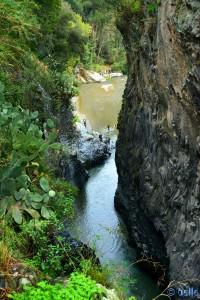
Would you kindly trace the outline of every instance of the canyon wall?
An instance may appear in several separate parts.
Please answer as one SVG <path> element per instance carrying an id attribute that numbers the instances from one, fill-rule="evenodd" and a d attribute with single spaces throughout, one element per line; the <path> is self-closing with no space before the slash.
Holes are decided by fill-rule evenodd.
<path id="1" fill-rule="evenodd" d="M 117 143 L 116 161 L 119 178 L 118 186 L 115 198 L 115 206 L 120 213 L 127 226 L 131 243 L 136 246 L 141 254 L 154 259 L 167 267 L 169 280 L 185 280 L 193 278 L 199 279 L 200 273 L 200 1 L 190 0 L 173 1 L 163 0 L 155 11 L 148 12 L 147 6 L 136 12 L 125 11 L 118 23 L 118 27 L 123 36 L 127 54 L 129 74 L 118 124 L 119 136 Z"/>

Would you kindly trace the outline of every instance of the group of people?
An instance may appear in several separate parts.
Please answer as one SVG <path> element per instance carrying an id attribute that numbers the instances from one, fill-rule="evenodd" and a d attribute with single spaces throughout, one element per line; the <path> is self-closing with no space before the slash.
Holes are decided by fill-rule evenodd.
<path id="1" fill-rule="evenodd" d="M 87 127 L 87 119 L 83 119 L 83 124 L 86 129 Z M 100 133 L 98 137 L 101 142 L 103 141 L 103 135 Z M 108 131 L 110 131 L 110 125 L 107 126 Z M 116 125 L 113 127 L 116 128 Z"/>
<path id="2" fill-rule="evenodd" d="M 87 119 L 83 119 L 83 123 L 85 127 L 86 129 L 87 127 Z M 110 125 L 107 126 L 108 130 L 109 132 L 110 130 Z M 117 127 L 115 126 L 114 126 L 115 128 Z"/>

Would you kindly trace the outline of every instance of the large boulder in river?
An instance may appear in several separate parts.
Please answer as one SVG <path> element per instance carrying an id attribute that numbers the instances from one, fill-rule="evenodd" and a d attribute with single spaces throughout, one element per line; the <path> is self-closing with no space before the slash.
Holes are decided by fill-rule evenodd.
<path id="1" fill-rule="evenodd" d="M 104 82 L 106 81 L 104 77 L 100 74 L 96 72 L 89 70 L 81 69 L 79 74 L 78 75 L 78 79 L 82 81 L 84 83 L 100 82 Z"/>
<path id="2" fill-rule="evenodd" d="M 103 84 L 102 86 L 101 84 L 101 88 L 106 92 L 109 92 L 115 89 L 113 88 L 115 87 L 114 84 Z"/>
<path id="3" fill-rule="evenodd" d="M 111 150 L 110 139 L 103 136 L 97 132 L 89 130 L 86 129 L 82 124 L 77 122 L 76 124 L 77 130 L 79 137 L 76 141 L 76 142 L 73 146 L 74 151 L 76 151 L 77 157 L 85 166 L 87 169 L 93 166 L 102 162 L 106 159 L 111 155 Z"/>
<path id="4" fill-rule="evenodd" d="M 72 151 L 72 153 L 68 154 L 63 153 L 62 157 L 60 157 L 57 161 L 54 156 L 54 166 L 56 163 L 56 175 L 61 178 L 65 178 L 66 181 L 71 183 L 79 188 L 82 188 L 87 180 L 89 176 L 87 171 L 86 171 L 85 167 L 81 161 L 77 157 L 77 153 Z"/>
<path id="5" fill-rule="evenodd" d="M 53 158 L 50 153 L 47 158 L 49 164 L 54 168 L 56 172 L 56 176 L 63 178 L 67 181 L 71 183 L 79 188 L 82 188 L 88 178 L 88 173 L 87 169 L 96 165 L 102 162 L 111 155 L 111 149 L 110 138 L 103 136 L 97 132 L 88 129 L 80 123 L 77 122 L 74 128 L 74 134 L 76 137 L 73 141 L 69 141 L 65 134 L 59 134 L 59 140 L 63 146 L 63 151 L 60 153 L 55 153 Z"/>
<path id="6" fill-rule="evenodd" d="M 87 140 L 83 138 L 78 139 L 76 143 L 77 155 L 80 160 L 81 161 L 85 164 L 86 168 L 89 168 L 93 166 L 102 162 L 110 156 L 111 152 L 110 146 L 109 145 L 105 143 L 100 141 L 99 138 L 93 137 L 92 138 Z"/>

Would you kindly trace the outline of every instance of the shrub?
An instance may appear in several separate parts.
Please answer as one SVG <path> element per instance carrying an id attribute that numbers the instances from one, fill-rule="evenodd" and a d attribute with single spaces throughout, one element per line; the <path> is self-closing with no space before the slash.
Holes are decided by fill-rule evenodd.
<path id="1" fill-rule="evenodd" d="M 115 62 L 112 66 L 112 71 L 120 71 L 124 74 L 127 74 L 127 64 L 125 59 L 124 61 L 122 60 L 118 62 Z"/>
<path id="2" fill-rule="evenodd" d="M 111 282 L 110 277 L 111 279 L 112 271 L 108 269 L 110 268 L 105 268 L 105 267 L 94 264 L 92 260 L 91 259 L 89 260 L 82 260 L 80 264 L 80 272 L 85 274 L 85 276 L 89 276 L 94 280 L 102 285 L 107 287 L 111 287 Z"/>
<path id="3" fill-rule="evenodd" d="M 47 219 L 50 217 L 51 208 L 49 206 L 49 202 L 51 198 L 55 198 L 56 194 L 55 191 L 51 190 L 49 185 L 48 178 L 44 173 L 45 158 L 44 153 L 49 149 L 55 150 L 60 148 L 61 143 L 53 143 L 57 135 L 53 121 L 49 119 L 41 127 L 39 123 L 38 112 L 31 112 L 20 107 L 15 107 L 10 103 L 4 102 L 3 95 L 3 87 L 1 84 L 0 89 L 0 141 L 1 149 L 0 153 L 1 157 L 0 186 L 0 216 L 9 221 L 13 220 L 20 225 L 24 220 L 44 218 Z M 46 126 L 52 129 L 45 143 L 43 136 Z"/>
<path id="4" fill-rule="evenodd" d="M 72 121 L 73 124 L 76 124 L 74 123 L 79 122 L 80 123 L 81 122 L 79 116 L 77 115 L 75 115 Z"/>
<path id="5" fill-rule="evenodd" d="M 142 0 L 120 0 L 117 5 L 117 9 L 119 14 L 118 17 L 121 17 L 126 15 L 131 15 L 136 14 L 136 15 L 141 12 L 142 8 Z"/>
<path id="6" fill-rule="evenodd" d="M 31 299 L 38 300 L 65 300 L 63 299 L 70 300 L 90 300 L 94 299 L 95 295 L 101 295 L 104 293 L 104 289 L 97 286 L 95 281 L 81 273 L 74 272 L 70 276 L 67 288 L 62 286 L 61 284 L 52 285 L 47 283 L 45 280 L 37 284 L 37 287 L 25 287 L 23 293 L 19 294 L 15 292 L 12 294 L 8 294 L 7 296 L 15 300 L 33 300 Z"/>
<path id="7" fill-rule="evenodd" d="M 74 196 L 77 194 L 78 190 L 77 188 L 72 186 L 70 183 L 63 181 L 57 179 L 52 182 L 51 187 L 56 193 L 56 199 L 54 198 L 50 198 L 50 200 L 49 205 L 52 206 L 57 215 L 60 221 L 63 217 L 66 221 L 66 219 L 70 220 L 73 219 L 74 215 Z"/>
<path id="8" fill-rule="evenodd" d="M 39 30 L 39 25 L 36 18 L 32 11 L 37 8 L 36 4 L 33 2 L 25 0 L 24 1 L 6 0 L 1 0 L 0 9 L 0 66 L 4 68 L 14 66 L 17 68 L 21 69 L 21 66 L 19 62 L 19 57 L 23 57 L 24 53 L 25 53 L 24 49 L 30 46 Z"/>

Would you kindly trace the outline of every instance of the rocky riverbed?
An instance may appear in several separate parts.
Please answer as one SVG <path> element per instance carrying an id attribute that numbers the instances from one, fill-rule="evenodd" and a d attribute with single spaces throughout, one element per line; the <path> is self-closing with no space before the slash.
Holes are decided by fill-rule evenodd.
<path id="1" fill-rule="evenodd" d="M 74 125 L 74 138 L 71 140 L 67 139 L 66 135 L 60 135 L 59 139 L 63 146 L 63 150 L 62 154 L 54 158 L 51 162 L 55 169 L 58 177 L 63 177 L 69 182 L 80 188 L 84 185 L 88 177 L 88 170 L 92 167 L 96 165 L 101 163 L 111 155 L 111 150 L 113 146 L 109 138 L 95 131 L 89 130 L 82 124 L 77 121 Z"/>
<path id="2" fill-rule="evenodd" d="M 106 82 L 106 80 L 112 78 L 116 77 L 120 77 L 124 75 L 120 72 L 112 72 L 111 69 L 109 73 L 99 73 L 91 70 L 87 70 L 82 68 L 80 71 L 80 73 L 75 76 L 83 83 L 87 83 L 102 82 Z"/>

